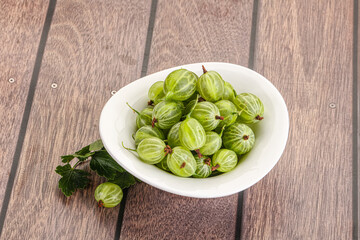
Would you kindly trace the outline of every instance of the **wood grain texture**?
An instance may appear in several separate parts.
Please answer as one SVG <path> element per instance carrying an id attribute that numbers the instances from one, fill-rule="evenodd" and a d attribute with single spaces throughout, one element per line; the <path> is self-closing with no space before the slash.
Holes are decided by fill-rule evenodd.
<path id="1" fill-rule="evenodd" d="M 111 96 L 111 92 L 140 77 L 141 67 L 149 17 L 150 3 L 142 1 L 80 1 L 58 1 L 49 34 L 25 139 L 17 173 L 2 234 L 2 239 L 114 239 L 119 208 L 109 209 L 98 209 L 93 196 L 95 187 L 103 180 L 99 178 L 92 178 L 92 187 L 84 191 L 79 191 L 69 198 L 64 197 L 58 188 L 59 177 L 53 170 L 61 163 L 59 155 L 68 154 L 99 138 L 98 129 L 98 121 L 102 107 Z M 51 88 L 51 83 L 57 83 L 57 89 Z"/>
<path id="2" fill-rule="evenodd" d="M 0 41 L 1 45 L 0 50 L 0 113 L 1 111 L 0 125 L 1 130 L 0 141 L 0 210 L 2 206 L 6 187 L 15 150 L 23 114 L 36 55 L 42 29 L 47 10 L 48 2 L 44 0 L 42 1 L 37 1 L 32 4 L 27 4 L 22 1 L 12 1 L 1 1 L 0 6 L 0 24 L 1 28 Z M 15 79 L 14 84 L 7 81 L 11 78 Z"/>
<path id="3" fill-rule="evenodd" d="M 277 165 L 264 179 L 247 191 L 244 197 L 244 206 L 242 239 L 352 239 L 352 109 L 352 74 L 353 2 L 349 0 L 341 1 L 310 0 L 306 1 L 260 1 L 255 58 L 255 69 L 273 82 L 283 95 L 288 107 L 290 118 L 290 130 L 288 142 L 285 152 Z M 330 108 L 329 103 L 335 103 L 336 108 Z"/>
<path id="4" fill-rule="evenodd" d="M 158 2 L 148 69 L 149 74 L 166 68 L 188 63 L 208 61 L 221 61 L 247 65 L 248 60 L 252 9 L 252 1 L 163 1 Z M 143 183 L 135 186 L 129 190 L 124 216 L 120 239 L 233 239 L 235 235 L 236 214 L 237 206 L 237 195 L 216 199 L 196 199 L 178 196 L 157 189 Z"/>

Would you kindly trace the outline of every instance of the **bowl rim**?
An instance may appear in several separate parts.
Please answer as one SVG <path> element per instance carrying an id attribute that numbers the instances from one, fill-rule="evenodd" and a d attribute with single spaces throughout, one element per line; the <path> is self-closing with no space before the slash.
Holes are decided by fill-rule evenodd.
<path id="1" fill-rule="evenodd" d="M 103 142 L 105 148 L 118 164 L 119 164 L 127 171 L 135 177 L 146 183 L 164 191 L 183 196 L 198 198 L 212 198 L 228 196 L 242 191 L 257 183 L 259 181 L 270 172 L 280 159 L 285 149 L 287 143 L 289 132 L 289 113 L 283 97 L 276 87 L 265 77 L 253 70 L 243 66 L 231 63 L 221 62 L 200 62 L 196 63 L 186 64 L 161 70 L 157 72 L 150 74 L 135 80 L 119 89 L 106 103 L 101 111 L 99 125 L 100 136 Z M 117 95 L 121 94 L 121 89 L 128 87 L 138 82 L 151 77 L 162 72 L 169 72 L 181 68 L 189 68 L 201 65 L 207 66 L 218 65 L 234 68 L 241 68 L 266 82 L 270 86 L 271 86 L 277 95 L 278 99 L 281 103 L 285 114 L 284 124 L 284 138 L 280 148 L 276 153 L 275 160 L 272 165 L 261 174 L 258 175 L 255 180 L 243 185 L 242 188 L 238 188 L 234 187 L 227 191 L 214 191 L 211 193 L 203 194 L 202 192 L 186 191 L 174 188 L 160 182 L 154 182 L 145 177 L 122 163 L 121 158 L 127 158 L 122 152 L 113 150 L 111 144 L 107 140 L 105 126 L 107 123 L 106 115 L 111 102 L 115 100 Z M 220 176 L 212 177 L 213 179 Z M 188 178 L 180 178 L 184 180 Z"/>

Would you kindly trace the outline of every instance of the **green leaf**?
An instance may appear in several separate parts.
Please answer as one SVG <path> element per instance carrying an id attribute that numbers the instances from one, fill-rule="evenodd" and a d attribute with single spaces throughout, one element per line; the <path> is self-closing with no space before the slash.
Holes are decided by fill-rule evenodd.
<path id="1" fill-rule="evenodd" d="M 108 180 L 113 179 L 116 175 L 117 172 L 125 172 L 125 171 L 109 154 L 106 150 L 102 150 L 102 151 L 95 152 L 90 162 L 90 168 L 94 171 L 96 171 L 98 175 L 107 178 Z"/>
<path id="2" fill-rule="evenodd" d="M 87 176 L 88 176 L 92 175 L 84 170 L 74 169 L 69 165 L 71 164 L 67 164 L 63 166 L 59 165 L 54 171 L 63 177 L 59 180 L 59 187 L 66 197 L 70 196 L 74 193 L 76 189 L 83 189 L 89 184 L 90 180 Z"/>
<path id="3" fill-rule="evenodd" d="M 63 155 L 65 156 L 61 156 L 62 162 L 64 163 L 68 163 L 73 159 L 76 157 L 73 155 Z"/>
<path id="4" fill-rule="evenodd" d="M 108 181 L 114 183 L 118 185 L 123 189 L 127 188 L 135 184 L 136 183 L 136 179 L 130 173 L 126 172 L 121 172 L 123 173 L 118 172 L 114 178 L 115 179 L 111 180 Z"/>
<path id="5" fill-rule="evenodd" d="M 89 151 L 93 152 L 94 151 L 98 151 L 102 149 L 104 147 L 101 139 L 98 140 L 89 145 Z"/>

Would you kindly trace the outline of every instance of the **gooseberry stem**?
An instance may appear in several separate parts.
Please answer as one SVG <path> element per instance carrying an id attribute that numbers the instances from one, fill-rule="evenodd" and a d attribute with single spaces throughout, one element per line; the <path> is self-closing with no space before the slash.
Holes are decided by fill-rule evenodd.
<path id="1" fill-rule="evenodd" d="M 249 138 L 249 136 L 248 135 L 244 135 L 243 138 L 244 140 L 248 140 Z"/>
<path id="2" fill-rule="evenodd" d="M 195 151 L 197 154 L 199 158 L 203 158 L 203 156 L 200 152 L 199 149 L 196 149 Z"/>
<path id="3" fill-rule="evenodd" d="M 152 121 L 152 128 L 156 127 L 155 126 L 156 121 L 157 123 L 157 119 L 154 117 Z"/>
<path id="4" fill-rule="evenodd" d="M 154 102 L 151 100 L 149 100 L 147 104 L 150 106 L 153 105 Z"/>
<path id="5" fill-rule="evenodd" d="M 133 111 L 139 115 L 140 115 L 140 113 L 129 105 L 127 101 L 126 103 Z"/>
<path id="6" fill-rule="evenodd" d="M 199 101 L 200 96 L 201 95 L 197 94 L 197 98 L 196 98 L 194 106 L 193 105 L 189 112 L 186 116 L 186 118 L 190 117 L 197 104 Z"/>
<path id="7" fill-rule="evenodd" d="M 99 200 L 98 205 L 98 207 L 101 207 L 99 208 L 104 207 L 104 204 L 102 200 Z"/>
<path id="8" fill-rule="evenodd" d="M 216 114 L 215 119 L 224 120 L 224 117 L 222 116 L 217 116 Z"/>
<path id="9" fill-rule="evenodd" d="M 127 150 L 137 152 L 136 149 L 134 149 L 128 148 L 124 146 L 123 142 L 122 141 L 122 146 Z"/>
<path id="10" fill-rule="evenodd" d="M 223 132 L 225 129 L 226 125 L 224 125 L 221 130 L 220 135 L 219 133 L 220 139 L 222 137 L 223 133 Z"/>
<path id="11" fill-rule="evenodd" d="M 198 99 L 198 103 L 199 102 L 207 101 L 202 97 L 199 97 Z"/>
<path id="12" fill-rule="evenodd" d="M 208 165 L 209 166 L 211 166 L 211 160 L 212 159 L 208 158 L 204 160 L 204 163 Z"/>
<path id="13" fill-rule="evenodd" d="M 186 164 L 186 162 L 183 162 L 180 167 L 180 169 L 184 168 Z"/>
<path id="14" fill-rule="evenodd" d="M 264 118 L 258 115 L 254 118 L 257 120 L 262 120 Z"/>
<path id="15" fill-rule="evenodd" d="M 220 167 L 219 164 L 217 164 L 211 168 L 211 171 L 214 171 Z"/>
<path id="16" fill-rule="evenodd" d="M 205 74 L 207 71 L 204 66 L 205 65 L 202 65 L 203 73 Z"/>
<path id="17" fill-rule="evenodd" d="M 165 157 L 167 154 L 171 154 L 172 152 L 172 150 L 170 146 L 168 145 L 166 145 L 165 149 L 164 147 Z"/>

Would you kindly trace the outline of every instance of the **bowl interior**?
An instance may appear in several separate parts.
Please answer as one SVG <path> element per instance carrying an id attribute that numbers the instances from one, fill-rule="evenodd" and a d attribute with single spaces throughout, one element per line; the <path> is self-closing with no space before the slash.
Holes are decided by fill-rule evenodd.
<path id="1" fill-rule="evenodd" d="M 122 88 L 113 96 L 109 100 L 104 107 L 100 119 L 100 134 L 105 147 L 115 160 L 130 173 L 141 180 L 153 186 L 169 192 L 185 196 L 203 198 L 221 197 L 242 191 L 254 184 L 262 178 L 272 169 L 279 159 L 285 147 L 288 135 L 289 123 L 287 107 L 280 93 L 269 81 L 259 74 L 247 68 L 237 65 L 226 63 L 197 63 L 177 67 L 158 72 L 135 81 Z M 239 163 L 235 169 L 227 173 L 214 177 L 202 179 L 188 178 L 182 178 L 166 172 L 152 165 L 146 164 L 139 160 L 137 154 L 124 149 L 122 143 L 127 147 L 136 148 L 132 136 L 136 130 L 136 114 L 127 106 L 126 102 L 136 109 L 141 110 L 145 108 L 148 100 L 147 95 L 149 87 L 156 81 L 163 81 L 170 72 L 176 69 L 185 68 L 194 72 L 199 76 L 202 74 L 201 64 L 209 70 L 215 70 L 227 81 L 231 83 L 237 93 L 248 92 L 255 94 L 262 100 L 265 109 L 264 120 L 252 126 L 256 137 L 255 146 L 249 153 L 241 157 Z"/>

